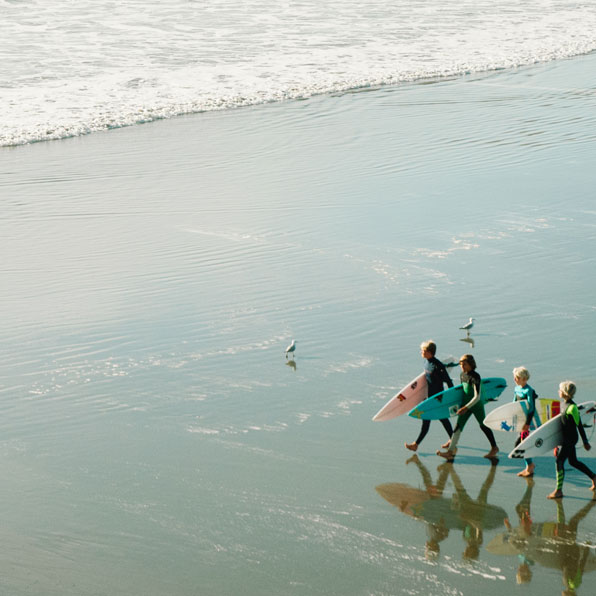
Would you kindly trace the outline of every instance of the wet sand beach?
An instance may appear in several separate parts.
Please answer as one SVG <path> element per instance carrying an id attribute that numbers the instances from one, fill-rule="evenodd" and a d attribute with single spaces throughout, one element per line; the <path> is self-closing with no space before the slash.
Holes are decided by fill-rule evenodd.
<path id="1" fill-rule="evenodd" d="M 577 402 L 595 399 L 596 377 L 590 355 L 596 318 L 594 168 L 596 157 L 596 54 L 530 67 L 184 117 L 70 139 L 2 149 L 0 243 L 3 260 L 0 460 L 3 470 L 0 587 L 12 595 L 369 594 L 499 594 L 516 586 L 520 554 L 532 559 L 531 590 L 545 595 L 562 593 L 569 548 L 596 543 L 596 521 L 586 478 L 568 471 L 562 505 L 545 500 L 554 485 L 554 460 L 539 457 L 532 486 L 516 476 L 521 464 L 506 457 L 514 442 L 505 432 L 496 436 L 502 450 L 496 468 L 483 458 L 487 441 L 471 421 L 462 436 L 457 462 L 448 471 L 433 453 L 444 440 L 444 429 L 436 422 L 414 460 L 402 444 L 415 438 L 420 423 L 408 417 L 376 424 L 370 419 L 389 397 L 422 371 L 419 342 L 433 337 L 440 357 L 473 352 L 482 376 L 503 376 L 510 384 L 499 403 L 513 399 L 512 368 L 524 364 L 540 397 L 554 398 L 559 382 L 570 377 L 578 384 Z M 555 561 L 536 555 L 546 548 L 535 536 L 561 522 L 561 507 L 567 520 L 578 520 Z M 519 503 L 530 508 L 534 526 L 522 541 L 510 536 L 518 521 Z M 594 580 L 589 563 L 576 593 L 588 595 Z M 470 336 L 458 329 L 472 316 L 477 320 Z M 296 355 L 286 360 L 284 349 L 295 337 Z M 579 456 L 595 469 L 593 455 L 581 451 Z"/>

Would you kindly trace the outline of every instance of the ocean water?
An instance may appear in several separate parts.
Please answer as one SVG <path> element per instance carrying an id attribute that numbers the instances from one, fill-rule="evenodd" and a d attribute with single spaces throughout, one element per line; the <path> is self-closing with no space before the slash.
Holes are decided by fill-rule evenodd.
<path id="1" fill-rule="evenodd" d="M 579 401 L 594 398 L 596 378 L 589 353 L 596 315 L 594 269 L 596 214 L 591 201 L 595 152 L 595 55 L 510 71 L 185 117 L 57 142 L 5 148 L 2 155 L 0 239 L 3 267 L 0 393 L 2 486 L 0 559 L 2 591 L 13 595 L 368 594 L 500 594 L 524 581 L 537 593 L 558 595 L 571 580 L 578 594 L 592 594 L 596 522 L 587 479 L 568 471 L 561 505 L 545 500 L 555 483 L 552 457 L 539 458 L 533 484 L 517 478 L 521 463 L 505 458 L 514 439 L 498 435 L 502 453 L 496 468 L 483 458 L 487 442 L 472 422 L 464 433 L 456 465 L 444 466 L 433 453 L 446 437 L 436 423 L 414 460 L 402 445 L 416 437 L 420 423 L 410 418 L 375 424 L 370 419 L 383 403 L 421 370 L 418 343 L 431 336 L 439 343 L 439 357 L 473 352 L 482 375 L 510 378 L 513 367 L 524 363 L 540 396 L 553 397 L 561 379 L 575 379 Z M 299 342 L 294 361 L 287 362 L 283 350 L 293 337 Z M 470 337 L 458 329 L 471 315 L 478 320 Z"/>
<path id="2" fill-rule="evenodd" d="M 393 2 L 338 0 L 251 0 L 128 0 L 124 1 L 0 0 L 0 103 L 2 107 L 0 146 L 67 137 L 188 113 L 223 109 L 421 79 L 508 68 L 588 53 L 596 48 L 596 14 L 591 3 L 574 0 L 494 0 L 397 0 Z"/>
<path id="3" fill-rule="evenodd" d="M 190 115 L 100 132 L 106 123 L 73 129 L 60 142 L 28 143 L 45 138 L 28 117 L 46 108 L 22 97 L 15 105 L 32 112 L 17 125 L 19 138 L 0 150 L 0 253 L 2 257 L 0 356 L 0 467 L 0 592 L 17 596 L 144 595 L 458 595 L 527 592 L 558 595 L 571 586 L 579 596 L 592 595 L 596 574 L 596 514 L 587 479 L 569 470 L 561 504 L 545 499 L 555 483 L 552 457 L 539 458 L 533 483 L 516 477 L 521 463 L 506 458 L 514 438 L 499 433 L 500 457 L 496 467 L 483 458 L 487 441 L 472 421 L 464 430 L 456 464 L 444 466 L 434 452 L 446 437 L 436 422 L 415 458 L 402 445 L 416 437 L 420 423 L 408 417 L 379 424 L 370 420 L 387 399 L 421 371 L 419 342 L 432 336 L 442 357 L 473 352 L 482 375 L 510 378 L 513 367 L 524 364 L 540 397 L 555 397 L 559 382 L 569 377 L 578 384 L 578 402 L 595 398 L 596 380 L 590 354 L 596 317 L 594 174 L 596 151 L 596 53 L 526 66 L 433 79 L 375 87 L 349 84 L 350 90 L 288 101 Z M 131 3 L 81 8 L 80 4 L 3 3 L 2 27 L 15 27 L 17 11 L 30 10 L 19 26 L 53 33 L 19 45 L 76 80 L 75 51 L 49 51 L 70 41 L 88 61 L 89 79 L 110 75 L 105 48 L 92 57 L 93 40 L 110 45 L 149 35 L 138 19 L 165 31 L 179 4 L 137 5 L 135 26 L 124 20 Z M 579 44 L 591 16 L 583 3 L 536 3 L 536 13 L 501 3 L 501 19 L 560 32 L 568 40 L 556 49 L 554 34 L 541 39 L 555 53 Z M 408 3 L 409 10 L 446 27 L 457 22 L 434 5 Z M 143 60 L 177 56 L 155 43 L 154 52 L 127 49 L 134 71 Z M 284 10 L 307 15 L 314 31 L 323 5 L 285 3 Z M 63 97 L 40 119 L 56 123 L 60 110 L 85 120 Z M 485 24 L 496 6 L 459 5 Z M 257 38 L 256 12 L 243 2 L 233 14 L 244 10 Z M 32 67 L 11 50 L 12 72 Z M 386 6 L 377 6 L 377 28 L 388 27 Z M 478 321 L 469 337 L 458 328 L 472 315 Z M 296 359 L 285 360 L 284 348 L 296 337 Z M 540 39 L 510 34 L 512 46 Z M 113 91 L 111 98 L 122 115 L 123 95 Z M 186 2 L 187 17 L 206 5 Z M 305 68 L 317 52 L 306 43 Z M 87 15 L 75 26 L 67 11 Z M 26 77 L 10 93 L 25 93 Z M 579 454 L 595 470 L 592 453 Z M 105 35 L 84 34 L 86 24 Z M 102 103 L 98 87 L 87 96 Z M 179 93 L 161 81 L 163 92 Z"/>

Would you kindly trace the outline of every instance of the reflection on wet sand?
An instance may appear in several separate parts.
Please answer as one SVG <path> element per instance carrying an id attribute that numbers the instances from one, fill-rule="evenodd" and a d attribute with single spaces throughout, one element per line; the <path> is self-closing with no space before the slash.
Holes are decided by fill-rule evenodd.
<path id="1" fill-rule="evenodd" d="M 592 500 L 583 507 L 567 522 L 562 501 L 556 501 L 557 513 L 556 521 L 534 523 L 531 517 L 530 507 L 534 482 L 528 478 L 526 490 L 516 508 L 518 519 L 518 527 L 513 527 L 507 519 L 505 523 L 507 531 L 496 536 L 487 546 L 487 550 L 494 554 L 509 556 L 517 556 L 520 562 L 517 573 L 517 583 L 529 583 L 533 577 L 531 567 L 537 564 L 546 567 L 561 570 L 563 586 L 562 595 L 567 596 L 575 595 L 583 580 L 584 574 L 596 570 L 596 547 L 588 544 L 582 544 L 577 541 L 578 526 L 596 504 L 596 500 Z"/>
<path id="2" fill-rule="evenodd" d="M 460 530 L 465 544 L 463 554 L 464 559 L 477 560 L 483 540 L 483 530 L 494 529 L 502 526 L 507 517 L 505 510 L 500 507 L 488 503 L 488 493 L 494 481 L 496 470 L 497 460 L 493 460 L 487 476 L 476 499 L 472 499 L 468 494 L 452 464 L 444 463 L 437 468 L 439 473 L 436 483 L 433 483 L 431 474 L 415 454 L 407 463 L 415 463 L 421 474 L 425 489 L 420 489 L 401 483 L 388 483 L 377 486 L 376 490 L 382 497 L 408 515 L 425 522 L 427 526 L 426 558 L 436 558 L 440 551 L 440 543 L 447 538 L 449 531 L 455 529 Z M 448 498 L 443 495 L 448 478 L 452 480 L 455 490 L 452 496 Z"/>

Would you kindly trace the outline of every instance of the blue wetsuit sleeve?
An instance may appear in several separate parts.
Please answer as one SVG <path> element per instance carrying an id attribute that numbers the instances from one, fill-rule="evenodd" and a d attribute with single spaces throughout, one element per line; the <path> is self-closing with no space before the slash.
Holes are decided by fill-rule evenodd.
<path id="1" fill-rule="evenodd" d="M 537 396 L 534 390 L 530 389 L 527 396 L 528 407 L 528 411 L 526 417 L 526 422 L 525 420 L 526 425 L 530 425 L 535 415 L 536 410 L 536 406 L 535 401 Z"/>
<path id="2" fill-rule="evenodd" d="M 512 401 L 515 402 L 519 401 L 520 396 L 518 394 L 518 387 L 516 384 L 516 386 L 514 389 L 513 397 Z"/>

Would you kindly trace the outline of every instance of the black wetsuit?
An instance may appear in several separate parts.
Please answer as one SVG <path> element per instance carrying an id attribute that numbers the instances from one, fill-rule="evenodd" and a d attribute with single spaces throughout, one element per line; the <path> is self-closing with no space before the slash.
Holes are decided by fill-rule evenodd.
<path id="1" fill-rule="evenodd" d="M 593 480 L 596 476 L 585 464 L 577 459 L 575 446 L 578 439 L 578 431 L 584 444 L 588 443 L 577 406 L 571 399 L 566 404 L 563 412 L 561 416 L 563 433 L 563 440 L 562 444 L 559 448 L 556 461 L 557 479 L 557 490 L 562 490 L 565 473 L 564 465 L 566 460 L 574 467 L 585 474 Z"/>
<path id="2" fill-rule="evenodd" d="M 453 387 L 453 383 L 445 367 L 442 362 L 433 356 L 431 359 L 425 359 L 424 370 L 428 387 L 428 397 L 431 397 L 444 390 L 444 382 L 449 387 Z M 427 434 L 430 427 L 431 420 L 423 420 L 421 429 L 418 437 L 415 442 L 418 446 Z M 448 418 L 440 420 L 450 438 L 452 436 L 453 430 L 450 422 Z"/>

